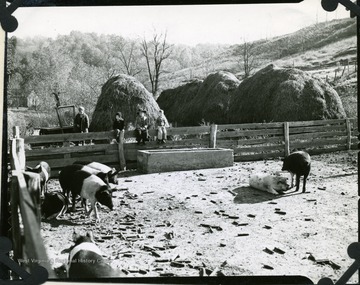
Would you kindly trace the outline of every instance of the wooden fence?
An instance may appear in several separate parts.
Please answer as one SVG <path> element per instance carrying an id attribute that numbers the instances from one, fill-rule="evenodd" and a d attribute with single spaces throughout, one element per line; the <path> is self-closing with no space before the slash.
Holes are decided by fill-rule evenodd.
<path id="1" fill-rule="evenodd" d="M 232 148 L 234 152 L 234 161 L 245 161 L 283 157 L 295 150 L 305 149 L 311 154 L 316 154 L 357 148 L 357 121 L 353 119 L 341 119 L 337 120 L 326 120 L 295 122 L 288 122 L 241 124 L 170 128 L 168 130 L 168 140 L 166 144 L 157 144 L 155 139 L 142 146 L 136 144 L 133 131 L 127 131 L 121 135 L 120 143 L 109 144 L 115 137 L 114 131 L 79 134 L 63 134 L 25 137 L 25 143 L 31 145 L 31 150 L 26 150 L 26 158 L 29 166 L 33 166 L 42 160 L 47 161 L 52 168 L 52 176 L 56 177 L 61 168 L 78 160 L 92 160 L 108 164 L 121 169 L 135 165 L 138 149 L 177 148 Z M 76 146 L 72 143 L 85 140 L 86 144 L 82 146 Z M 149 134 L 153 139 L 156 135 L 156 130 L 150 130 Z"/>
<path id="2" fill-rule="evenodd" d="M 10 149 L 11 179 L 10 197 L 11 211 L 11 237 L 13 244 L 14 260 L 23 261 L 23 265 L 32 272 L 33 266 L 38 264 L 48 270 L 49 278 L 54 278 L 55 274 L 51 267 L 51 263 L 47 256 L 46 250 L 40 232 L 40 213 L 39 209 L 40 205 L 37 205 L 32 198 L 27 188 L 23 172 L 25 165 L 24 140 L 18 137 L 18 132 L 15 133 L 15 138 L 11 140 Z"/>

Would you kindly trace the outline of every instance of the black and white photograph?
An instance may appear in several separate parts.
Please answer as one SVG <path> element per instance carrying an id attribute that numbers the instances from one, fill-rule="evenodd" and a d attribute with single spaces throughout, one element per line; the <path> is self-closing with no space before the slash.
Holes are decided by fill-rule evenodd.
<path id="1" fill-rule="evenodd" d="M 348 255 L 348 247 L 358 240 L 358 215 L 357 18 L 341 4 L 333 11 L 326 11 L 319 0 L 306 0 L 298 3 L 250 4 L 20 7 L 12 14 L 18 21 L 17 30 L 6 34 L 5 95 L 8 151 L 7 195 L 10 227 L 8 236 L 14 246 L 10 256 L 30 273 L 38 264 L 47 270 L 50 280 L 67 280 L 109 278 L 267 276 L 303 276 L 315 283 L 324 278 L 337 281 L 355 261 Z M 356 273 L 348 282 L 358 283 Z"/>

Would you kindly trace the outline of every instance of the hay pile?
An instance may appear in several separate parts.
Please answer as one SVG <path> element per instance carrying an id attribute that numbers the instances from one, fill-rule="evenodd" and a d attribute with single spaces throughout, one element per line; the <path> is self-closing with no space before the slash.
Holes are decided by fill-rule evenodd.
<path id="1" fill-rule="evenodd" d="M 228 72 L 220 71 L 221 72 L 212 73 L 203 81 L 198 80 L 176 88 L 162 92 L 157 101 L 160 107 L 164 110 L 167 117 L 170 122 L 176 122 L 180 125 L 189 126 L 199 125 L 205 123 L 213 123 L 222 124 L 230 122 L 228 117 L 231 99 L 233 94 L 240 82 L 234 75 Z"/>
<path id="2" fill-rule="evenodd" d="M 191 125 L 191 122 L 189 114 L 189 110 L 191 106 L 192 101 L 196 95 L 203 81 L 201 80 L 195 80 L 191 82 L 173 89 L 168 89 L 162 92 L 158 98 L 157 102 L 160 108 L 163 109 L 166 116 L 169 122 L 176 123 L 179 125 Z"/>
<path id="3" fill-rule="evenodd" d="M 335 90 L 329 85 L 323 81 L 315 79 L 307 73 L 297 69 L 279 68 L 273 65 L 269 65 L 241 83 L 235 93 L 229 111 L 229 116 L 231 123 L 264 122 L 300 121 L 345 118 L 345 113 L 340 98 Z"/>
<path id="4" fill-rule="evenodd" d="M 159 107 L 152 95 L 145 88 L 141 83 L 131 76 L 122 74 L 114 76 L 103 85 L 101 94 L 96 105 L 91 121 L 89 130 L 92 132 L 112 130 L 113 122 L 115 118 L 115 114 L 120 111 L 123 115 L 125 122 L 125 129 L 131 129 L 134 124 L 138 108 L 146 110 L 148 116 L 153 126 L 155 120 L 159 114 Z"/>

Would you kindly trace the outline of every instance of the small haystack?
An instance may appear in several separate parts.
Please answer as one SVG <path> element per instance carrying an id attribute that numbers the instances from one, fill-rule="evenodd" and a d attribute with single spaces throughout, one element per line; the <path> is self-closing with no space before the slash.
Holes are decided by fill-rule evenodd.
<path id="1" fill-rule="evenodd" d="M 297 69 L 283 68 L 279 68 L 273 65 L 269 65 L 241 83 L 235 93 L 229 111 L 229 116 L 231 123 L 271 122 L 318 120 L 344 118 L 345 114 L 341 100 L 337 93 L 330 85 L 323 81 L 313 78 L 310 74 Z"/>
<path id="2" fill-rule="evenodd" d="M 232 73 L 221 71 L 210 75 L 203 81 L 197 80 L 174 89 L 165 90 L 160 96 L 157 101 L 160 107 L 164 110 L 167 117 L 170 122 L 176 122 L 180 125 L 189 126 L 196 126 L 205 123 L 214 123 L 221 124 L 228 123 L 228 113 L 232 95 L 240 83 L 238 79 Z"/>
<path id="3" fill-rule="evenodd" d="M 125 122 L 125 128 L 128 129 L 134 126 L 136 115 L 139 108 L 146 110 L 148 116 L 153 125 L 160 109 L 154 98 L 139 81 L 132 77 L 127 75 L 122 74 L 113 77 L 110 79 L 103 85 L 101 94 L 96 105 L 91 121 L 89 130 L 93 132 L 100 131 L 105 131 L 112 130 L 113 122 L 115 118 L 115 114 L 120 111 L 123 115 Z"/>

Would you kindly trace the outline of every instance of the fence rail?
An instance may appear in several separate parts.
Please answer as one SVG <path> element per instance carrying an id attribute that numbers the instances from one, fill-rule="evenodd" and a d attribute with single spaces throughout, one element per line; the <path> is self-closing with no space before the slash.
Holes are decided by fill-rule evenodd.
<path id="1" fill-rule="evenodd" d="M 11 172 L 11 189 L 10 193 L 11 209 L 11 238 L 13 243 L 14 259 L 17 260 L 25 260 L 24 266 L 28 267 L 31 272 L 34 265 L 39 265 L 47 269 L 50 278 L 54 278 L 55 274 L 52 269 L 50 261 L 47 256 L 46 250 L 40 232 L 40 219 L 39 206 L 33 200 L 27 187 L 23 172 L 25 168 L 25 163 L 24 140 L 18 137 L 18 129 L 15 133 L 15 138 L 11 140 L 10 156 Z"/>
<path id="2" fill-rule="evenodd" d="M 216 125 L 207 126 L 168 128 L 168 140 L 166 144 L 158 145 L 154 139 L 143 146 L 136 145 L 134 132 L 130 131 L 123 132 L 119 144 L 110 144 L 115 138 L 114 131 L 80 134 L 63 134 L 25 137 L 25 143 L 31 145 L 32 149 L 26 151 L 27 162 L 31 167 L 41 160 L 47 161 L 53 169 L 52 176 L 56 177 L 61 168 L 78 160 L 92 160 L 123 168 L 130 163 L 136 161 L 138 149 L 177 148 L 216 148 L 232 148 L 234 152 L 234 161 L 256 160 L 282 157 L 296 150 L 305 149 L 311 154 L 315 154 L 357 148 L 357 138 L 358 132 L 356 119 L 339 119 L 335 120 L 328 120 L 284 122 Z M 71 142 L 85 141 L 89 144 L 83 146 L 74 146 Z M 156 130 L 150 130 L 149 135 L 154 138 L 156 134 Z"/>

